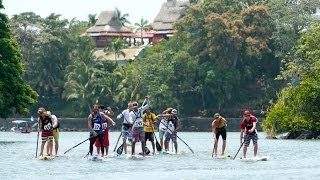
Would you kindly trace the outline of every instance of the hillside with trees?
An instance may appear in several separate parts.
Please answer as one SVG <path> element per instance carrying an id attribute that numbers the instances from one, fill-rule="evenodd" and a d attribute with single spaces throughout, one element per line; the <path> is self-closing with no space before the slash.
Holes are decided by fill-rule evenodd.
<path id="1" fill-rule="evenodd" d="M 97 103 L 113 107 L 125 108 L 133 89 L 141 77 L 141 82 L 133 99 L 141 102 L 146 94 L 151 96 L 153 111 L 160 112 L 167 107 L 177 107 L 180 116 L 196 116 L 211 117 L 216 111 L 227 117 L 242 117 L 243 110 L 250 109 L 255 116 L 266 117 L 262 127 L 270 136 L 289 131 L 305 131 L 318 132 L 319 109 L 317 103 L 318 93 L 318 68 L 319 61 L 317 40 L 319 27 L 313 15 L 320 6 L 319 1 L 246 0 L 205 0 L 201 3 L 192 3 L 187 9 L 186 15 L 175 23 L 176 32 L 173 37 L 151 46 L 146 47 L 138 58 L 126 66 L 120 66 L 115 61 L 102 60 L 94 56 L 96 49 L 91 38 L 83 35 L 84 31 L 96 21 L 95 15 L 90 14 L 87 21 L 61 19 L 61 15 L 52 14 L 44 18 L 32 12 L 27 12 L 16 15 L 9 20 L 12 31 L 10 36 L 16 39 L 22 52 L 22 62 L 26 70 L 22 77 L 25 83 L 29 84 L 38 94 L 36 104 L 26 106 L 33 114 L 40 105 L 53 111 L 61 117 L 83 117 L 89 113 L 90 104 Z M 104 51 L 117 57 L 122 53 L 124 39 L 114 39 Z M 125 19 L 129 14 L 124 14 L 121 18 L 125 25 L 130 23 Z M 140 23 L 132 23 L 142 29 L 142 18 Z M 1 25 L 1 32 L 6 28 Z"/>

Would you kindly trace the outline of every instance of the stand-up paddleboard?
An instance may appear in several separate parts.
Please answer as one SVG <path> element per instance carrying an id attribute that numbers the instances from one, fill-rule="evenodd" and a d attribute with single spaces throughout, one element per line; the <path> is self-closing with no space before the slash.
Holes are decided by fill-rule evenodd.
<path id="1" fill-rule="evenodd" d="M 236 158 L 236 160 L 247 161 L 268 161 L 269 160 L 269 156 L 255 156 L 257 157 L 247 158 Z"/>
<path id="2" fill-rule="evenodd" d="M 171 155 L 178 155 L 174 152 L 170 151 L 163 151 L 158 154 Z"/>
<path id="3" fill-rule="evenodd" d="M 214 156 L 213 159 L 232 159 L 234 158 L 230 155 L 226 155 L 222 156 Z"/>
<path id="4" fill-rule="evenodd" d="M 136 155 L 128 155 L 127 154 L 126 159 L 137 160 L 142 160 L 146 158 L 148 156 Z"/>
<path id="5" fill-rule="evenodd" d="M 56 157 L 49 156 L 39 156 L 39 160 L 52 160 Z"/>
<path id="6" fill-rule="evenodd" d="M 103 161 L 104 157 L 103 159 L 102 157 L 95 155 L 91 156 L 88 156 L 88 160 L 91 161 Z"/>

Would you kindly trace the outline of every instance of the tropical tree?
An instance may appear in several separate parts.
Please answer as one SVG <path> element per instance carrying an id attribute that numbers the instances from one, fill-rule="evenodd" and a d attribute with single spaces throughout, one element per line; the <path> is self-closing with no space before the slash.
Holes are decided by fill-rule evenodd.
<path id="1" fill-rule="evenodd" d="M 277 78 L 279 80 L 291 80 L 298 73 L 299 75 L 299 66 L 300 62 L 299 58 L 295 57 L 294 48 L 298 43 L 302 32 L 310 28 L 311 23 L 316 20 L 314 15 L 316 12 L 316 8 L 320 6 L 320 1 L 316 0 L 303 1 L 299 0 L 292 0 L 288 1 L 278 0 L 272 0 L 269 4 L 270 10 L 272 13 L 272 25 L 275 29 L 272 35 L 272 40 L 273 46 L 278 47 L 274 49 L 274 53 L 282 62 L 278 64 L 282 67 L 281 72 Z"/>
<path id="2" fill-rule="evenodd" d="M 115 10 L 117 14 L 117 16 L 119 20 L 123 26 L 127 23 L 127 24 L 131 24 L 128 20 L 129 14 L 127 13 L 122 15 L 121 11 L 117 8 L 115 8 Z"/>
<path id="3" fill-rule="evenodd" d="M 140 31 L 141 44 L 143 45 L 144 44 L 143 37 L 142 38 L 143 31 L 149 30 L 151 27 L 151 26 L 148 21 L 149 20 L 146 20 L 142 18 L 141 18 L 139 23 L 136 23 L 133 25 L 137 26 L 137 30 Z"/>
<path id="4" fill-rule="evenodd" d="M 14 112 L 21 114 L 29 112 L 28 107 L 36 102 L 36 98 L 37 94 L 27 83 L 23 81 L 22 77 L 24 70 L 22 60 L 21 52 L 17 43 L 11 36 L 8 20 L 6 14 L 0 13 L 0 70 L 0 75 L 1 79 L 0 84 L 0 118 L 6 118 Z M 4 8 L 2 4 L 2 0 L 0 0 L 0 9 Z"/>
<path id="5" fill-rule="evenodd" d="M 105 55 L 112 54 L 114 55 L 114 58 L 117 62 L 117 58 L 121 55 L 125 57 L 126 55 L 123 50 L 123 49 L 127 47 L 126 41 L 124 39 L 120 38 L 113 38 L 110 44 L 105 48 L 104 47 L 104 52 L 107 54 Z"/>
<path id="6" fill-rule="evenodd" d="M 320 41 L 320 24 L 317 23 L 312 25 L 310 29 L 303 33 L 299 41 L 300 42 L 296 48 L 295 56 L 301 59 L 300 67 L 301 69 L 301 82 L 296 86 L 288 86 L 282 90 L 277 101 L 268 113 L 266 119 L 263 123 L 263 127 L 270 137 L 279 133 L 286 132 L 295 132 L 310 131 L 315 135 L 320 134 L 320 108 L 320 88 L 319 84 L 320 78 L 320 59 L 319 61 L 320 54 L 319 50 L 320 46 L 318 42 Z"/>
<path id="7" fill-rule="evenodd" d="M 90 27 L 94 25 L 95 25 L 96 21 L 97 21 L 96 14 L 89 14 L 88 17 L 88 26 Z"/>

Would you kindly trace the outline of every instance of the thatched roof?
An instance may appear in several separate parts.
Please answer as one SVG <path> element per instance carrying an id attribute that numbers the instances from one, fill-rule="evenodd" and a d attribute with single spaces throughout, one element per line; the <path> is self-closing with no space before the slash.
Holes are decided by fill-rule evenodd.
<path id="1" fill-rule="evenodd" d="M 122 25 L 119 19 L 118 18 L 116 11 L 104 11 L 99 14 L 98 19 L 94 26 L 90 27 L 86 32 L 90 34 L 90 33 L 107 32 L 131 32 L 129 29 Z"/>
<path id="2" fill-rule="evenodd" d="M 153 29 L 158 30 L 169 30 L 173 29 L 173 25 L 175 22 L 186 14 L 186 8 L 189 4 L 189 1 L 183 1 L 171 0 L 167 0 L 167 2 L 163 4 L 160 10 L 160 11 L 154 20 L 153 24 L 152 25 Z"/>

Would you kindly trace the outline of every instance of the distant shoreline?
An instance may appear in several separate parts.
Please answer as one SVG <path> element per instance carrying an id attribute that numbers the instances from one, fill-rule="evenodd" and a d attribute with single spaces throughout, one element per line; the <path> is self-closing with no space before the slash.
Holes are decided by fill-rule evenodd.
<path id="1" fill-rule="evenodd" d="M 189 132 L 211 132 L 211 123 L 213 119 L 210 117 L 183 117 L 185 118 L 181 118 L 181 126 L 180 131 Z M 88 131 L 87 126 L 87 119 L 85 118 L 59 118 L 60 124 L 60 131 L 80 131 L 78 132 Z M 242 119 L 243 118 L 227 118 L 228 122 L 227 127 L 227 131 L 232 132 L 239 132 L 240 130 L 240 123 Z M 12 121 L 15 120 L 19 119 L 24 120 L 30 120 L 30 118 L 7 118 L 6 120 L 2 119 L 0 119 L 0 131 L 10 131 L 10 128 L 13 127 Z M 111 131 L 120 131 L 121 127 L 122 121 L 116 120 L 115 119 L 116 125 L 109 130 Z M 258 122 L 257 129 L 258 131 L 262 131 L 261 122 L 262 124 L 263 118 L 258 118 Z M 155 130 L 157 131 L 157 129 L 158 123 Z"/>

